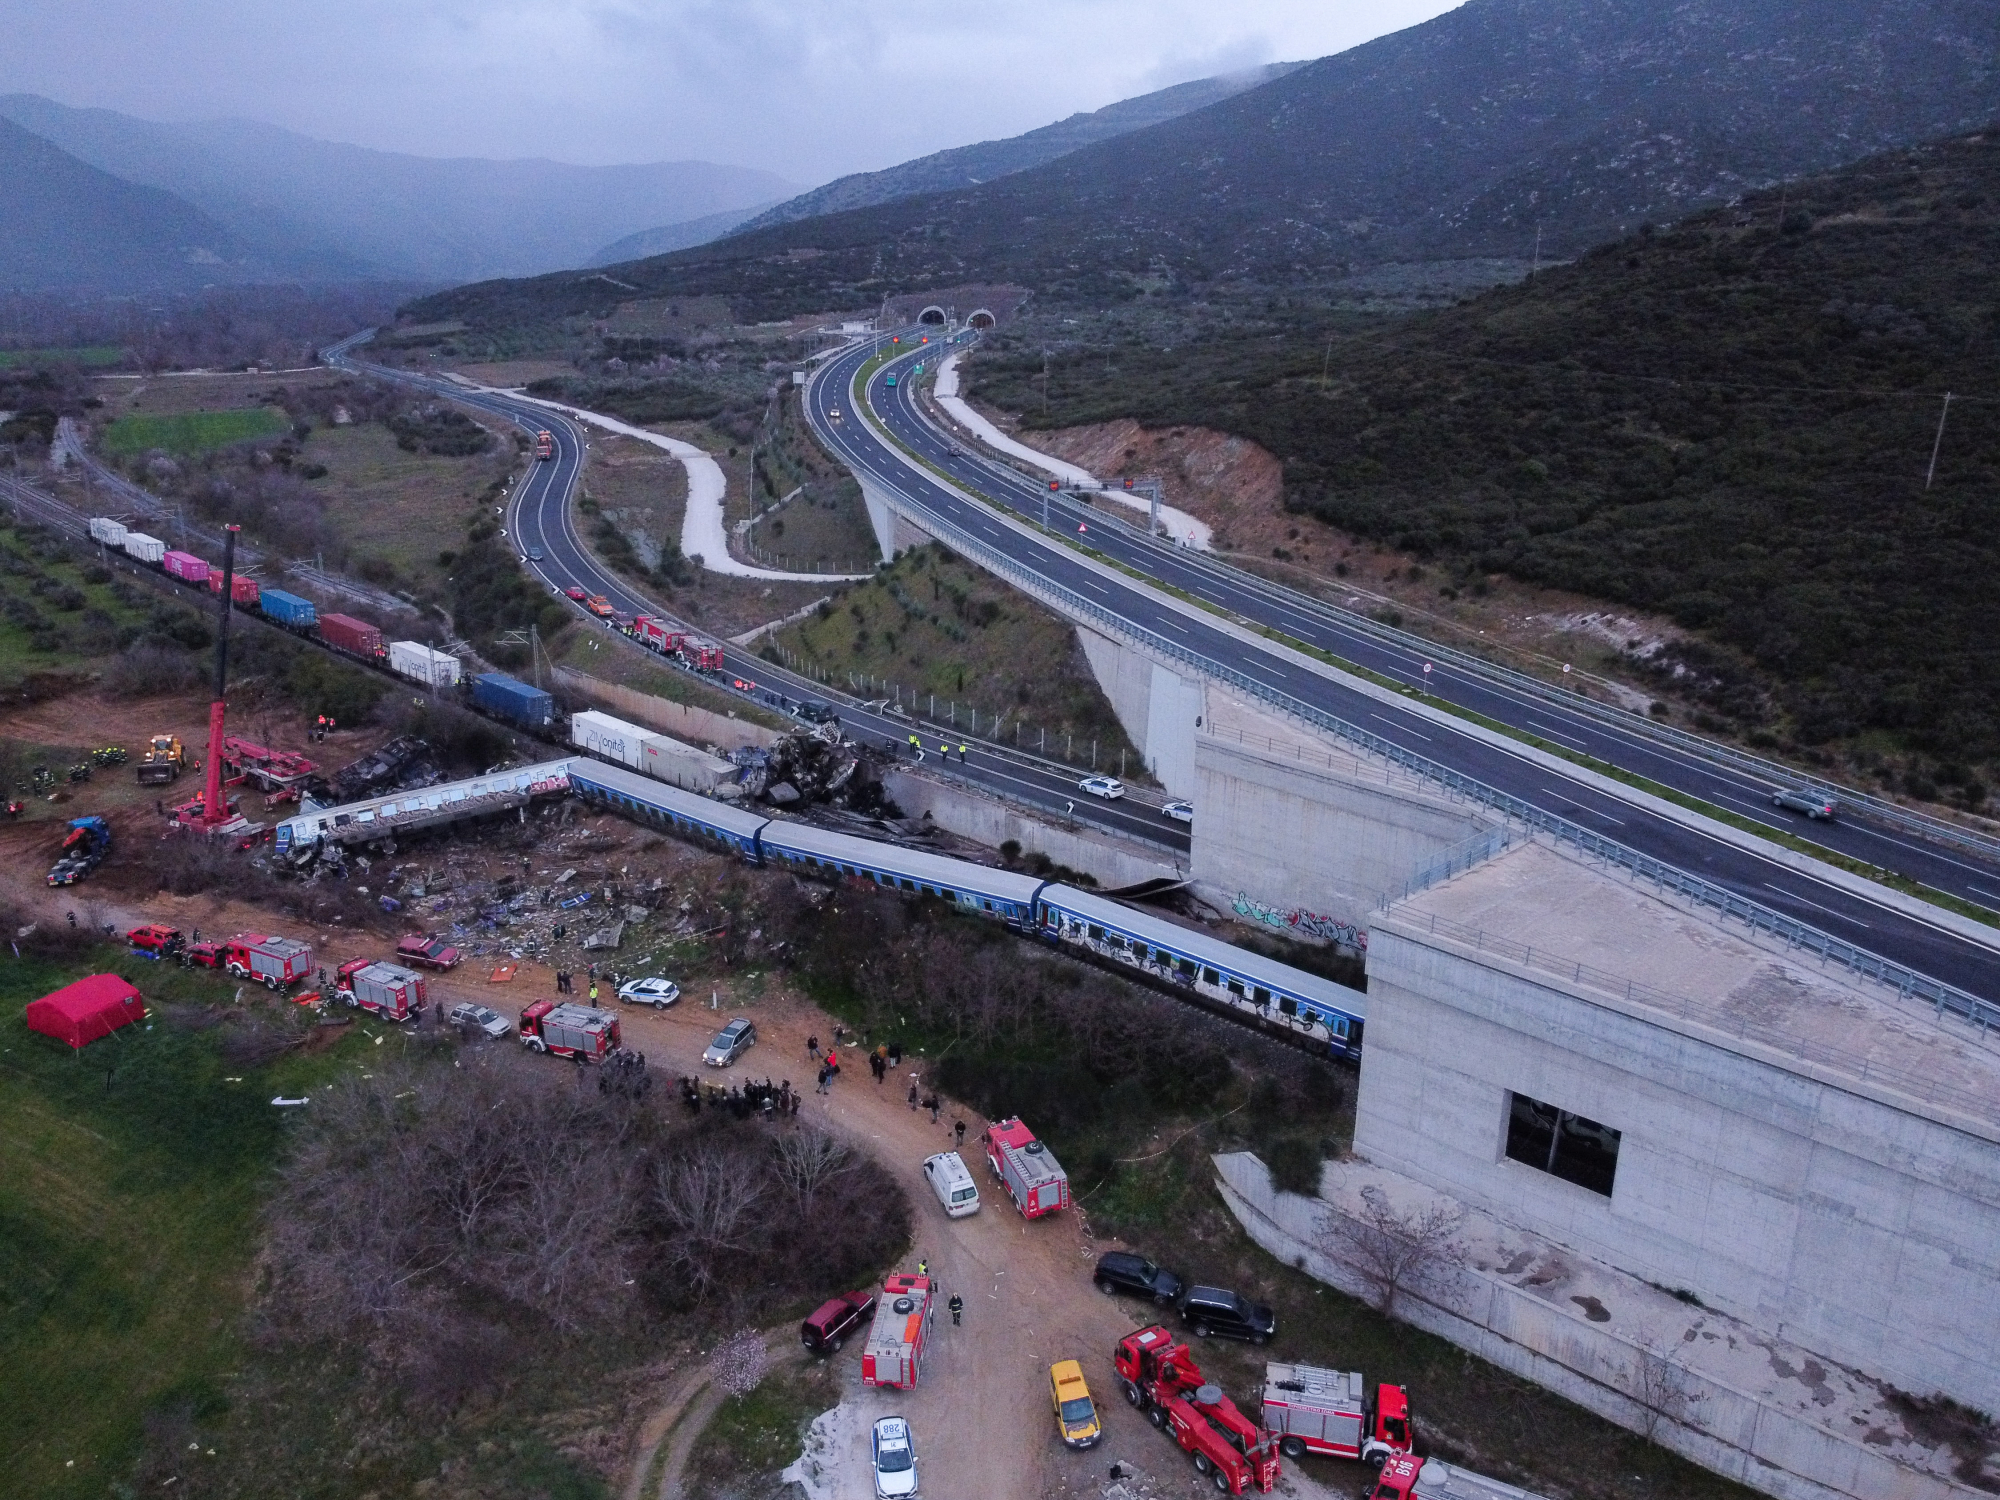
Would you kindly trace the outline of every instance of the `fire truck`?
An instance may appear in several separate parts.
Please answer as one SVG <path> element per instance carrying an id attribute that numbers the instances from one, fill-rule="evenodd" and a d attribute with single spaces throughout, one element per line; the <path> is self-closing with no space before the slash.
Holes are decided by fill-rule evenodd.
<path id="1" fill-rule="evenodd" d="M 916 1389 L 935 1311 L 934 1285 L 928 1276 L 899 1274 L 889 1277 L 878 1300 L 862 1362 L 863 1384 L 900 1389 Z"/>
<path id="2" fill-rule="evenodd" d="M 1364 1500 L 1543 1500 L 1528 1491 L 1434 1459 L 1423 1459 L 1411 1454 L 1393 1456 L 1386 1463 Z"/>
<path id="3" fill-rule="evenodd" d="M 542 430 L 537 433 L 535 444 L 535 451 L 537 460 L 551 460 L 555 455 L 555 444 L 553 434 L 547 430 Z"/>
<path id="4" fill-rule="evenodd" d="M 390 963 L 360 958 L 341 965 L 337 972 L 336 992 L 349 1003 L 391 1021 L 404 1021 L 418 1017 L 428 997 L 424 980 L 412 970 Z"/>
<path id="5" fill-rule="evenodd" d="M 1276 1483 L 1280 1468 L 1276 1434 L 1248 1419 L 1218 1387 L 1207 1382 L 1188 1349 L 1164 1327 L 1156 1324 L 1124 1337 L 1118 1345 L 1113 1360 L 1126 1400 L 1188 1452 L 1195 1468 L 1225 1494 L 1242 1495 L 1252 1487 L 1268 1494 Z"/>
<path id="6" fill-rule="evenodd" d="M 1363 1374 L 1270 1361 L 1267 1365 L 1261 1412 L 1264 1423 L 1279 1436 L 1280 1452 L 1295 1460 L 1309 1453 L 1359 1460 L 1378 1467 L 1390 1457 L 1412 1451 L 1413 1433 L 1406 1392 L 1400 1386 L 1378 1385 L 1374 1401 L 1368 1400 Z"/>
<path id="7" fill-rule="evenodd" d="M 579 1062 L 602 1062 L 621 1047 L 619 1018 L 612 1012 L 573 1003 L 542 1000 L 530 1004 L 520 1013 L 518 1030 L 522 1043 L 532 1051 L 570 1058 Z"/>
<path id="8" fill-rule="evenodd" d="M 313 956 L 309 945 L 294 940 L 243 932 L 227 940 L 222 946 L 222 967 L 235 978 L 260 980 L 269 990 L 277 991 L 307 978 L 313 973 Z"/>
<path id="9" fill-rule="evenodd" d="M 1069 1206 L 1070 1192 L 1067 1175 L 1052 1154 L 1017 1117 L 994 1123 L 980 1137 L 991 1170 L 1025 1217 L 1033 1219 Z"/>

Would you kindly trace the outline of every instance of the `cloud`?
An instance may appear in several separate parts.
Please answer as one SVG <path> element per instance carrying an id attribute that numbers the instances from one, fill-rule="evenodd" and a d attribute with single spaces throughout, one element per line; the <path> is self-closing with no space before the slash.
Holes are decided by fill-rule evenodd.
<path id="1" fill-rule="evenodd" d="M 1206 0 L 732 0 L 302 0 L 282 7 L 265 0 L 0 0 L 7 49 L 0 57 L 0 87 L 157 118 L 254 117 L 317 136 L 427 155 L 538 156 L 592 163 L 698 158 L 766 167 L 803 182 L 878 167 L 954 144 L 1007 135 L 1165 85 L 1274 60 L 1318 57 L 1449 8 L 1438 0 L 1245 0 L 1223 7 Z"/>

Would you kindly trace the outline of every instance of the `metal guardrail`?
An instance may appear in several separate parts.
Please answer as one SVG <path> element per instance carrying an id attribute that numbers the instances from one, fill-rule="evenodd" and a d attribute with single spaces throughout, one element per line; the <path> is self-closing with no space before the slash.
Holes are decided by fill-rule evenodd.
<path id="1" fill-rule="evenodd" d="M 1433 915 L 1420 925 L 1477 952 L 1488 952 L 1579 985 L 1752 1042 L 1801 1061 L 1819 1064 L 1929 1103 L 1946 1105 L 1974 1117 L 1991 1121 L 2000 1118 L 2000 1099 L 1939 1081 L 1934 1075 L 1888 1066 L 1860 1052 L 1810 1041 L 1790 1032 L 1751 1024 L 1684 995 L 1677 994 L 1476 928 Z"/>
<path id="2" fill-rule="evenodd" d="M 1530 829 L 1669 891 L 1876 982 L 1965 1018 L 1983 1029 L 2000 1024 L 2000 1006 L 1877 954 L 1603 836 L 1431 760 L 1156 633 L 1059 584 L 1053 583 L 913 501 L 904 506 L 922 511 L 924 528 L 1033 596 L 1072 616 L 1088 619 L 1150 653 L 1187 666 L 1401 768 L 1450 795 L 1492 809 Z M 847 455 L 844 460 L 893 492 L 896 488 L 887 477 Z"/>
<path id="3" fill-rule="evenodd" d="M 1399 891 L 1385 892 L 1378 898 L 1377 911 L 1386 911 L 1393 905 L 1468 870 L 1506 851 L 1514 842 L 1511 829 L 1504 829 L 1480 832 L 1452 847 L 1409 879 Z"/>

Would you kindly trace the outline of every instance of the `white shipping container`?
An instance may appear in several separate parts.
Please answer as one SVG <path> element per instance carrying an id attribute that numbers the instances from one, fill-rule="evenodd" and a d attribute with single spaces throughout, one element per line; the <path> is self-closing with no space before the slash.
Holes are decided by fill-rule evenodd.
<path id="1" fill-rule="evenodd" d="M 137 560 L 150 563 L 160 563 L 166 550 L 165 543 L 161 540 L 136 531 L 128 531 L 122 541 L 124 550 Z"/>
<path id="2" fill-rule="evenodd" d="M 454 656 L 415 641 L 402 641 L 389 643 L 389 665 L 395 673 L 428 686 L 443 687 L 457 685 L 461 675 L 460 661 Z"/>
<path id="3" fill-rule="evenodd" d="M 584 750 L 635 770 L 642 769 L 641 744 L 648 736 L 647 731 L 611 716 L 594 711 L 585 711 L 572 716 L 572 743 Z"/>
<path id="4" fill-rule="evenodd" d="M 93 540 L 109 546 L 122 548 L 128 532 L 123 523 L 110 518 L 96 517 L 89 520 L 89 534 Z"/>
<path id="5" fill-rule="evenodd" d="M 729 762 L 665 735 L 647 734 L 641 742 L 642 759 L 639 767 L 645 774 L 681 789 L 710 796 L 720 787 L 735 782 L 739 769 Z"/>

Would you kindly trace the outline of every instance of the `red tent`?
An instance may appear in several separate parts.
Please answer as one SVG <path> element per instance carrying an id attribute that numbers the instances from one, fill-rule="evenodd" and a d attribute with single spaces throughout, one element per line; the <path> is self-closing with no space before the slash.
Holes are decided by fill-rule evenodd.
<path id="1" fill-rule="evenodd" d="M 27 1005 L 25 1013 L 28 1027 L 79 1048 L 143 1017 L 146 1009 L 139 992 L 123 978 L 109 973 L 86 977 Z"/>

